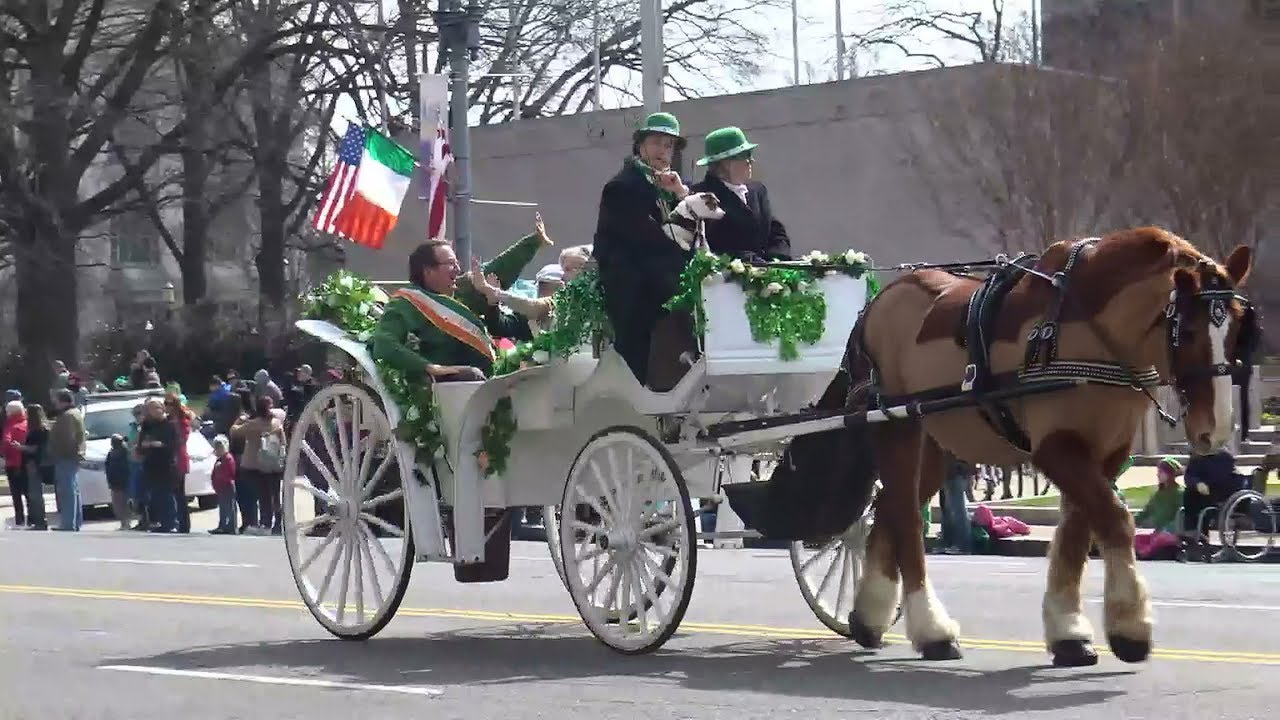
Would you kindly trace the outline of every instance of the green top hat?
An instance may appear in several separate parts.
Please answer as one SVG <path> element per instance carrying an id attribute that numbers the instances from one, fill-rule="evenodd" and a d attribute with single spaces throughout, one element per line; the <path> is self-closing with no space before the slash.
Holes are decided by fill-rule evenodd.
<path id="1" fill-rule="evenodd" d="M 638 142 L 645 136 L 649 134 L 662 134 L 671 136 L 675 138 L 677 148 L 683 149 L 688 141 L 681 135 L 679 121 L 672 113 L 658 112 L 648 115 L 637 129 L 633 135 L 633 141 Z"/>
<path id="2" fill-rule="evenodd" d="M 737 127 L 728 127 L 714 130 L 705 137 L 705 156 L 697 161 L 695 165 L 702 166 L 739 155 L 758 147 L 758 145 L 748 141 L 744 131 Z"/>

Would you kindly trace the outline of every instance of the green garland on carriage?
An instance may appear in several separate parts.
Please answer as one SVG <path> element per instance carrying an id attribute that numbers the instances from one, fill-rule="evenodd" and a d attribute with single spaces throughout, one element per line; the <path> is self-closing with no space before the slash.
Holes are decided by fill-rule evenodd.
<path id="1" fill-rule="evenodd" d="M 741 286 L 746 296 L 746 312 L 755 342 L 779 341 L 779 355 L 784 361 L 799 357 L 799 344 L 814 344 L 823 336 L 827 310 L 825 298 L 814 286 L 824 276 L 838 271 L 867 281 L 868 300 L 880 290 L 865 254 L 851 250 L 834 256 L 815 251 L 801 258 L 808 266 L 779 266 L 756 267 L 726 256 L 702 252 L 694 257 L 681 275 L 678 292 L 666 305 L 669 310 L 690 312 L 700 335 L 707 323 L 702 306 L 702 286 L 716 274 Z M 493 374 L 499 376 L 569 357 L 586 345 L 597 346 L 612 335 L 596 271 L 588 268 L 554 294 L 555 320 L 551 329 L 498 355 Z M 358 342 L 368 342 L 389 297 L 373 284 L 341 269 L 303 296 L 305 318 L 326 321 L 340 328 Z M 429 384 L 412 382 L 384 363 L 378 363 L 379 380 L 404 414 L 394 432 L 398 439 L 414 445 L 418 459 L 427 462 L 443 457 L 445 443 L 438 408 Z M 518 428 L 510 399 L 498 402 L 487 418 L 475 456 L 485 476 L 506 473 L 510 444 Z"/>

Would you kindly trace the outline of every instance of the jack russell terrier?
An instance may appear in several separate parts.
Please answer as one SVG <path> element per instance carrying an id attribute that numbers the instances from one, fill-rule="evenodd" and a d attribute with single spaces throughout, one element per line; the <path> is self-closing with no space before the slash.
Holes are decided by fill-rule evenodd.
<path id="1" fill-rule="evenodd" d="M 708 248 L 704 230 L 704 222 L 718 220 L 724 217 L 725 211 L 720 205 L 718 198 L 711 192 L 701 192 L 687 194 L 670 214 L 667 221 L 662 227 L 666 235 L 680 246 L 683 250 L 688 251 L 695 247 Z"/>

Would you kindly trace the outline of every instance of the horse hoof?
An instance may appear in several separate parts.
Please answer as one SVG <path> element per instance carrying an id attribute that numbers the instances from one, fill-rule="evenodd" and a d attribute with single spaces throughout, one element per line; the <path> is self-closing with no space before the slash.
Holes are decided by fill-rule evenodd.
<path id="1" fill-rule="evenodd" d="M 1136 663 L 1145 661 L 1149 658 L 1151 651 L 1151 641 L 1134 640 L 1117 635 L 1108 635 L 1108 643 L 1111 651 L 1116 658 L 1126 663 Z"/>
<path id="2" fill-rule="evenodd" d="M 868 627 L 856 619 L 852 613 L 849 615 L 850 637 L 863 648 L 872 649 L 879 649 L 883 647 L 883 633 L 878 633 L 874 632 Z"/>
<path id="3" fill-rule="evenodd" d="M 956 640 L 940 640 L 927 643 L 921 647 L 921 652 L 922 658 L 927 661 L 940 661 L 957 660 L 962 658 L 962 653 Z"/>
<path id="4" fill-rule="evenodd" d="M 1051 647 L 1054 667 L 1082 667 L 1093 666 L 1098 663 L 1098 655 L 1091 642 L 1082 640 L 1071 639 L 1054 642 Z"/>

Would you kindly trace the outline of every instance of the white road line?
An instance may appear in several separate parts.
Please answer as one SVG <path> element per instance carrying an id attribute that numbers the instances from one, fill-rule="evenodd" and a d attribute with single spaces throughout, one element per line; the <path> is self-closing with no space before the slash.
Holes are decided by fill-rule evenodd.
<path id="1" fill-rule="evenodd" d="M 1280 612 L 1280 606 L 1243 604 L 1235 604 L 1198 601 L 1165 601 L 1153 600 L 1151 604 L 1155 607 L 1186 608 L 1191 609 L 1234 610 L 1269 612 Z M 1103 598 L 1087 598 L 1086 601 L 1092 603 L 1103 603 Z"/>
<path id="2" fill-rule="evenodd" d="M 341 682 L 316 679 L 275 677 L 203 671 L 127 665 L 104 665 L 98 669 L 156 675 L 235 681 L 261 684 L 365 691 L 433 697 L 438 697 L 444 693 L 440 689 L 421 686 L 407 686 Z"/>
<path id="3" fill-rule="evenodd" d="M 168 560 L 157 560 L 122 558 L 106 558 L 86 557 L 81 560 L 87 562 L 129 564 L 185 566 L 217 568 L 259 568 L 257 564 L 241 563 L 230 563 L 191 561 Z"/>

